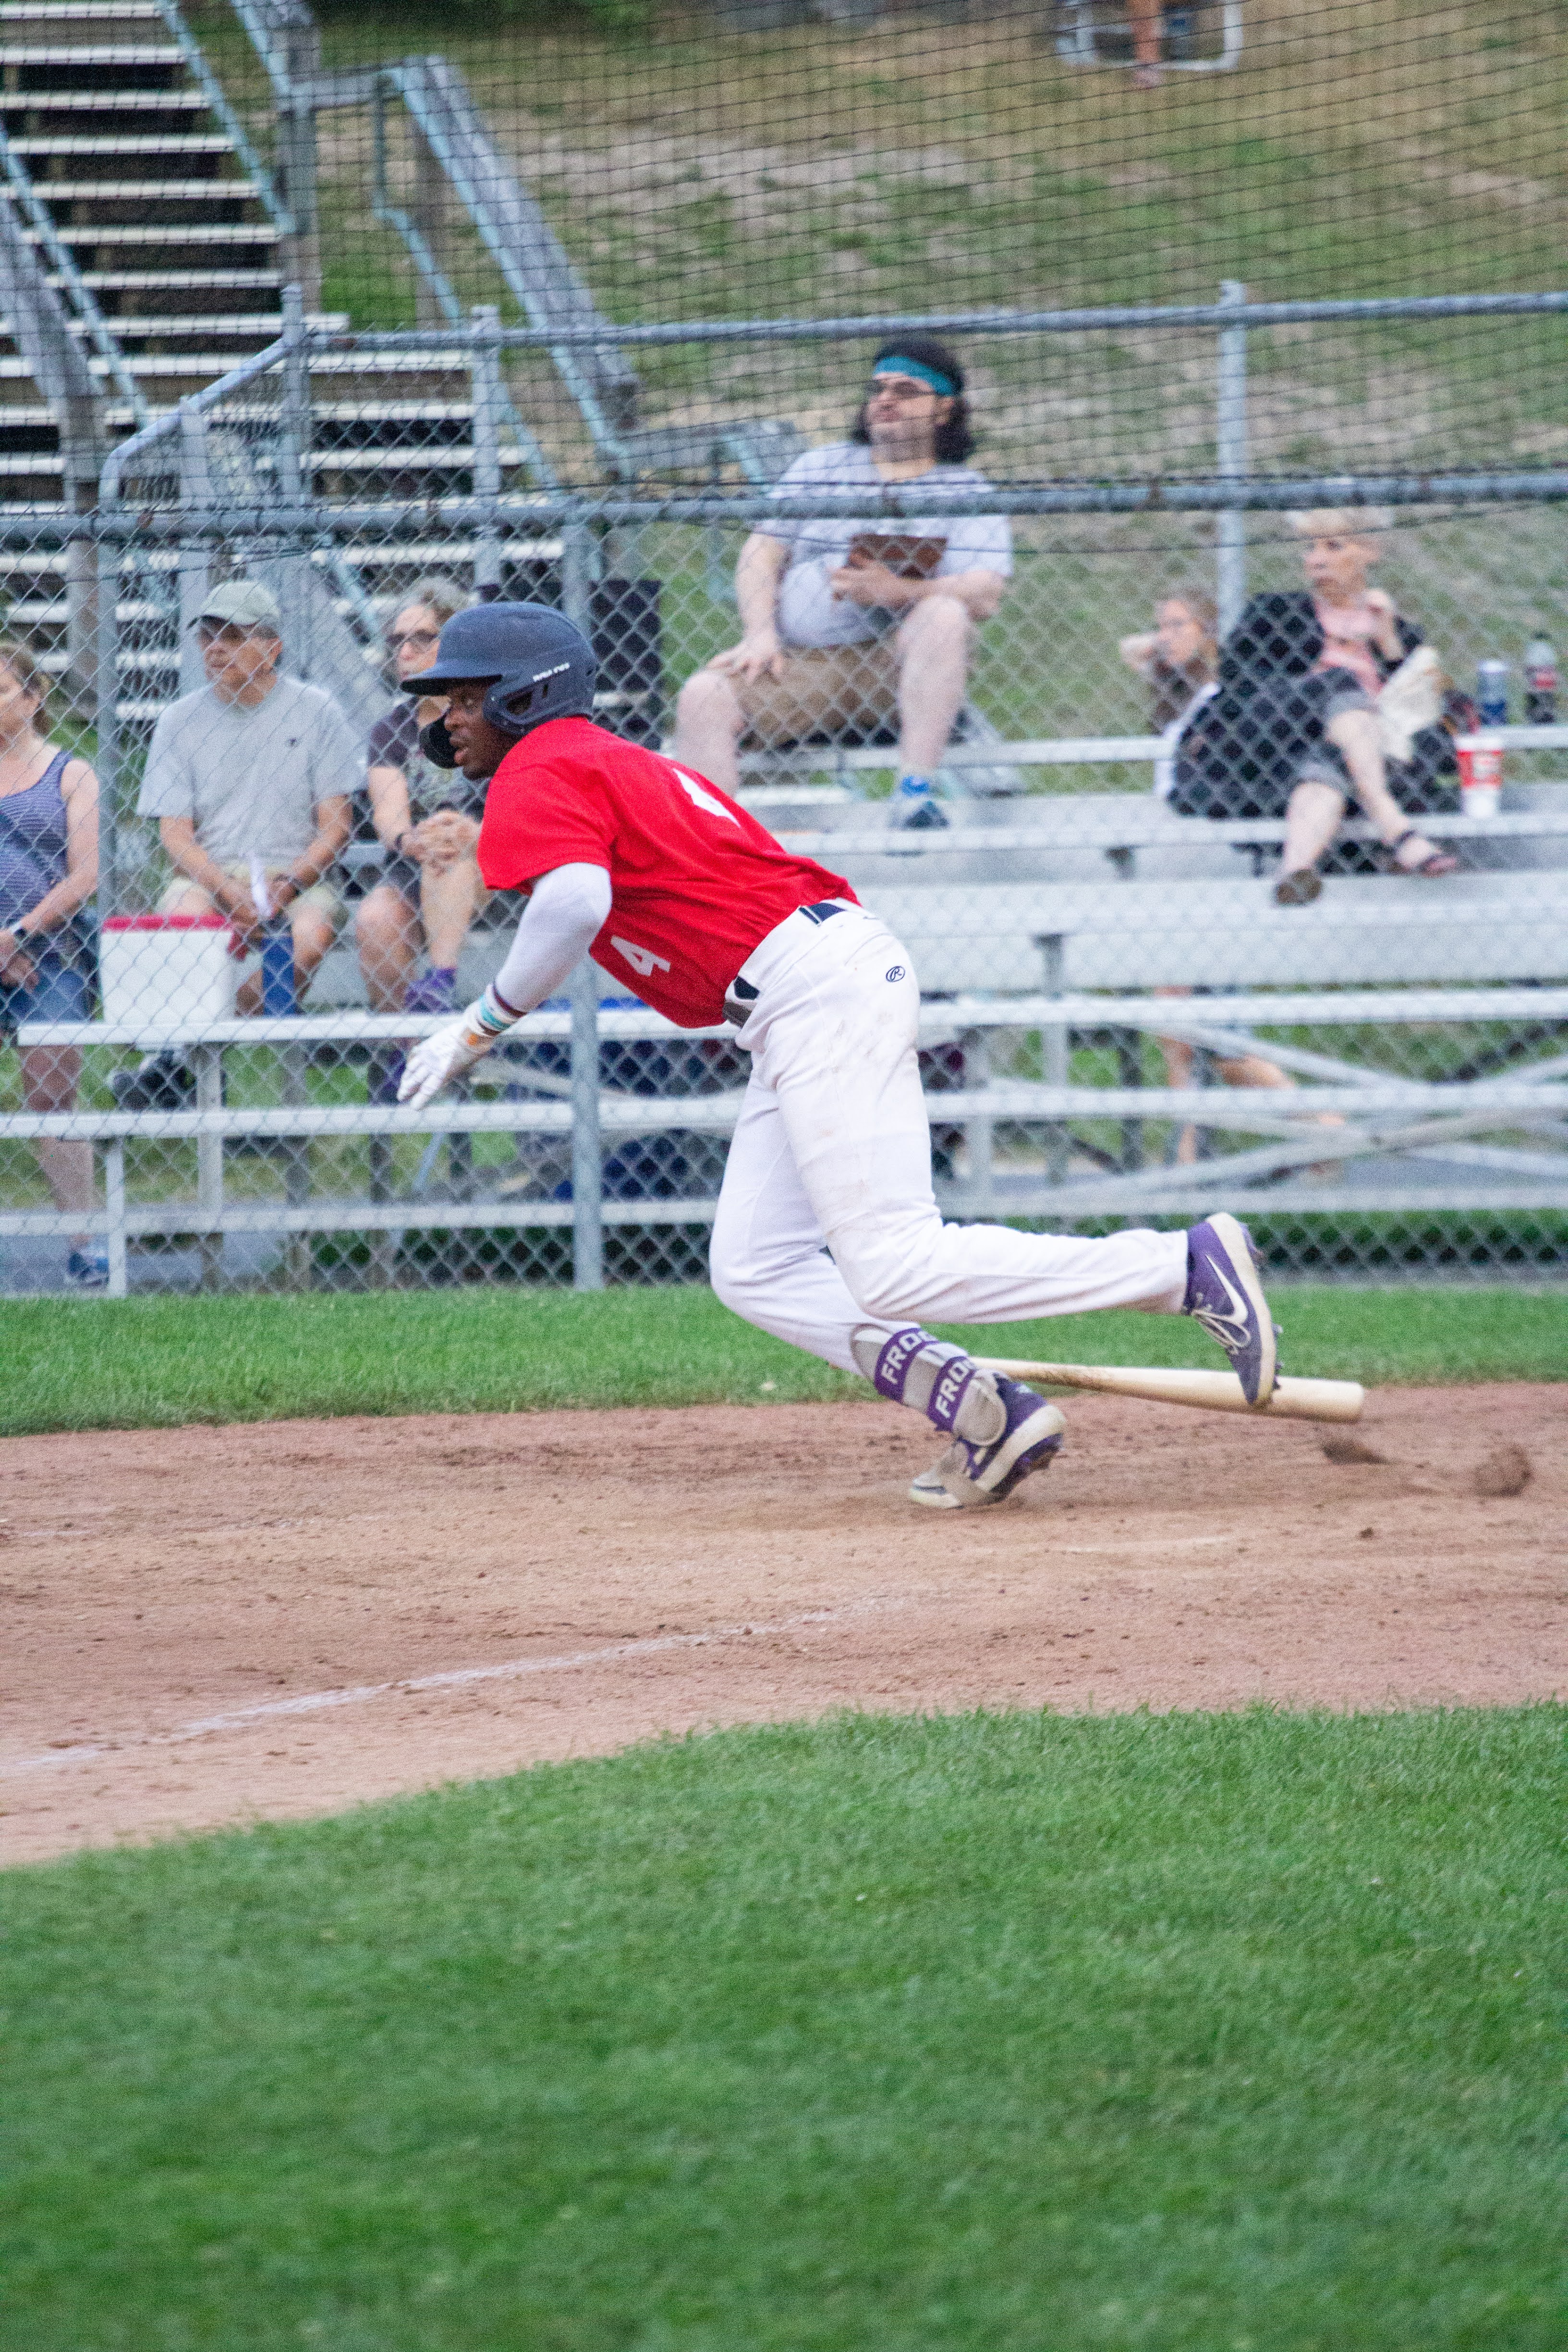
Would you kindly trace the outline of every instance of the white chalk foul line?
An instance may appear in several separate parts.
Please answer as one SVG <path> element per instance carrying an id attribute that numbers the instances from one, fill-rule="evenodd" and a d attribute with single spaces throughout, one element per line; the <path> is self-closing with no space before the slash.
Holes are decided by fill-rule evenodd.
<path id="1" fill-rule="evenodd" d="M 424 1675 L 314 1692 L 194 1720 L 166 1731 L 58 1747 L 41 1754 L 0 1761 L 0 1776 L 17 1775 L 89 1761 L 133 1749 L 168 1746 L 252 1727 L 258 1723 L 366 1703 L 391 1696 L 405 1696 L 586 1667 L 601 1664 L 752 1637 L 767 1636 L 903 1606 L 910 1596 L 889 1596 L 795 1615 L 774 1622 L 739 1623 L 698 1633 L 641 1638 L 564 1655 L 517 1659 L 489 1665 L 447 1670 Z"/>

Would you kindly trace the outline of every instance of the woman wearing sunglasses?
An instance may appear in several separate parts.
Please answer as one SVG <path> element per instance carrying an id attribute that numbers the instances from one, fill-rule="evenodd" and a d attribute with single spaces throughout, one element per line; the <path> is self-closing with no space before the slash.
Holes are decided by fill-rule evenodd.
<path id="1" fill-rule="evenodd" d="M 674 753 L 728 793 L 738 790 L 740 751 L 825 740 L 847 744 L 897 740 L 897 779 L 889 814 L 894 825 L 916 830 L 946 824 L 934 782 L 965 696 L 978 627 L 999 609 L 1013 567 L 1007 518 L 944 512 L 949 494 L 989 490 L 987 478 L 965 463 L 974 446 L 963 369 L 952 352 L 931 337 L 906 334 L 878 351 L 848 439 L 805 452 L 783 473 L 773 492 L 784 510 L 755 527 L 741 549 L 734 588 L 744 635 L 687 681 L 677 700 Z M 868 512 L 860 519 L 788 514 L 791 498 L 845 491 L 866 492 Z M 931 512 L 887 519 L 877 512 L 887 488 L 932 495 Z"/>
<path id="2" fill-rule="evenodd" d="M 390 860 L 357 912 L 356 941 L 371 1008 L 377 1012 L 443 1013 L 456 1009 L 456 966 L 468 931 L 487 897 L 474 856 L 485 787 L 430 763 L 419 746 L 418 729 L 442 709 L 442 698 L 399 698 L 398 707 L 374 725 L 369 741 L 367 788 L 375 835 L 391 853 Z M 416 582 L 388 627 L 388 651 L 400 688 L 431 666 L 444 623 L 472 601 L 455 581 L 437 575 Z M 395 1100 L 402 1056 L 383 1076 L 377 1093 Z M 427 962 L 424 972 L 414 976 L 422 948 Z"/>

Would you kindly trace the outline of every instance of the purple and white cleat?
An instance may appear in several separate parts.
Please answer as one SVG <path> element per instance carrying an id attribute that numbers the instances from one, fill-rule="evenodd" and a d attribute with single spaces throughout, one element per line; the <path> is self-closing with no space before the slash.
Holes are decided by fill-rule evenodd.
<path id="1" fill-rule="evenodd" d="M 1064 1423 L 1059 1411 L 1020 1384 L 982 1368 L 964 1349 L 911 1325 L 888 1332 L 886 1326 L 861 1326 L 851 1334 L 851 1352 L 858 1366 L 883 1396 L 922 1412 L 952 1442 L 939 1463 L 915 1479 L 909 1491 L 910 1501 L 942 1509 L 1004 1501 L 1030 1472 L 1047 1464 L 1061 1445 Z"/>
<path id="2" fill-rule="evenodd" d="M 993 1381 L 1005 1415 L 1001 1435 L 987 1444 L 957 1438 L 939 1462 L 917 1476 L 909 1489 L 909 1499 L 930 1507 L 971 1507 L 1002 1503 L 1030 1474 L 1049 1465 L 1062 1445 L 1066 1424 L 1058 1409 L 1020 1384 L 999 1375 L 980 1375 Z"/>
<path id="3" fill-rule="evenodd" d="M 1278 1328 L 1273 1322 L 1258 1270 L 1260 1261 L 1247 1227 L 1228 1213 L 1221 1213 L 1189 1230 L 1187 1285 L 1183 1308 L 1227 1352 L 1249 1407 L 1268 1403 L 1276 1380 Z"/>

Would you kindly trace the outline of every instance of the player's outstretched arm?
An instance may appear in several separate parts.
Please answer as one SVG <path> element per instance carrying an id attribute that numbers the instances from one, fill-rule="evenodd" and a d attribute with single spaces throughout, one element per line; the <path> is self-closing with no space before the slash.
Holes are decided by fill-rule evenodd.
<path id="1" fill-rule="evenodd" d="M 421 1109 L 451 1082 L 488 1053 L 500 1036 L 563 983 L 589 948 L 609 913 L 611 891 L 609 873 L 596 866 L 582 864 L 560 866 L 536 881 L 511 947 L 495 980 L 464 1013 L 424 1039 L 409 1055 L 399 1091 L 399 1102 Z"/>

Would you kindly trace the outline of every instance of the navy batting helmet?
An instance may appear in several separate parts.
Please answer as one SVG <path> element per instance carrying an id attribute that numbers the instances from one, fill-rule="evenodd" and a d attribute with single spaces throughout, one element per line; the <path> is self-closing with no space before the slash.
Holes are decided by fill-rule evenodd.
<path id="1" fill-rule="evenodd" d="M 458 682 L 493 679 L 482 707 L 484 718 L 500 731 L 518 739 L 546 720 L 563 716 L 592 716 L 597 666 L 593 648 L 582 632 L 559 611 L 537 603 L 495 601 L 468 607 L 449 619 L 441 631 L 436 660 L 431 667 L 403 681 L 402 691 L 420 698 Z M 442 718 L 421 730 L 421 745 L 434 764 L 451 769 L 458 761 Z"/>

